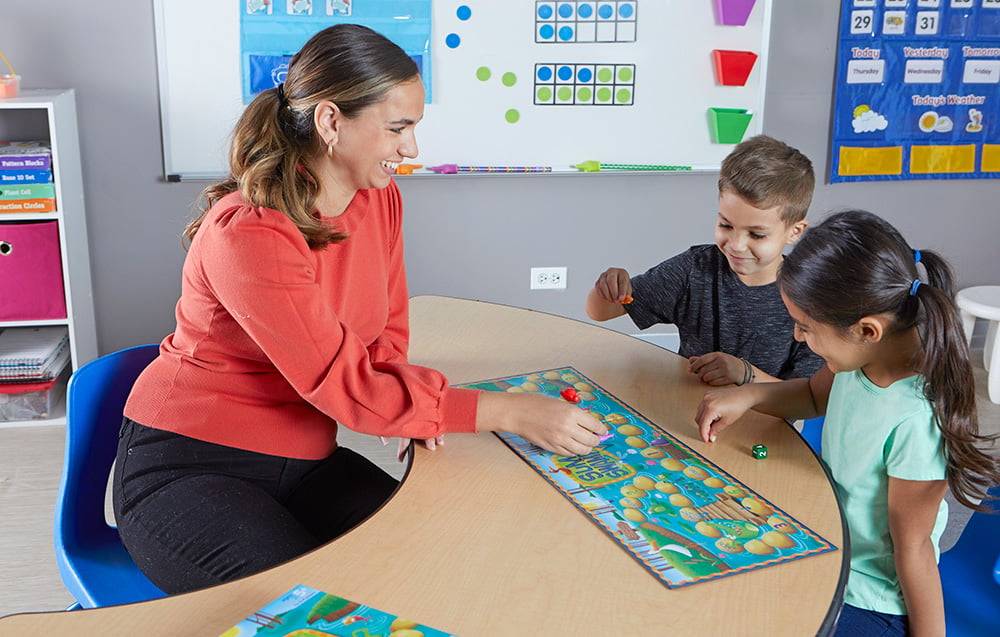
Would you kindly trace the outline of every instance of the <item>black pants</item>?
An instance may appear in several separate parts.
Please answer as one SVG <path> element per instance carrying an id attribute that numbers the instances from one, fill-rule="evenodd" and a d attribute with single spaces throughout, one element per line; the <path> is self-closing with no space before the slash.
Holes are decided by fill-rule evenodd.
<path id="1" fill-rule="evenodd" d="M 244 577 L 289 560 L 330 541 L 363 521 L 386 501 L 399 483 L 361 455 L 341 446 L 324 460 L 308 461 L 266 455 L 209 443 L 141 425 L 126 418 L 121 428 L 113 486 L 114 511 L 123 543 L 142 571 L 167 594 L 177 594 Z"/>

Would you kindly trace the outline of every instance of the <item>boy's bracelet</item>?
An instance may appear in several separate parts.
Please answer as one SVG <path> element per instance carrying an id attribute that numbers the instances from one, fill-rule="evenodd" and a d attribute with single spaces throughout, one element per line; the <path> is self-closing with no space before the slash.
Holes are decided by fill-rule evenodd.
<path id="1" fill-rule="evenodd" d="M 744 365 L 744 376 L 743 380 L 739 385 L 741 386 L 753 382 L 755 375 L 754 369 L 747 359 L 743 358 L 739 358 Z"/>

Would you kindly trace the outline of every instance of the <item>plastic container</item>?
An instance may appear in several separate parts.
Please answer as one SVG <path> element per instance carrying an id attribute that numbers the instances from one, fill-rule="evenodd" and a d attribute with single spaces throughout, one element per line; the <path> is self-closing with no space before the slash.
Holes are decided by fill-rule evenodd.
<path id="1" fill-rule="evenodd" d="M 710 132 L 712 143 L 737 144 L 741 142 L 753 116 L 747 109 L 725 108 L 708 108 Z"/>
<path id="2" fill-rule="evenodd" d="M 749 51 L 729 50 L 716 50 L 712 52 L 717 84 L 725 86 L 745 86 L 751 72 L 758 57 L 755 53 Z"/>
<path id="3" fill-rule="evenodd" d="M 20 87 L 20 75 L 12 74 L 2 74 L 0 77 L 0 99 L 13 98 L 17 97 L 19 95 Z"/>
<path id="4" fill-rule="evenodd" d="M 731 26 L 745 26 L 757 0 L 715 0 L 716 17 L 719 24 Z"/>
<path id="5" fill-rule="evenodd" d="M 65 393 L 71 367 L 67 366 L 57 379 L 35 383 L 0 384 L 0 422 L 43 419 L 50 418 Z"/>
<path id="6" fill-rule="evenodd" d="M 60 253 L 58 224 L 54 221 L 22 223 L 0 223 L 0 317 L 0 321 L 63 319 L 67 317 L 67 312 Z"/>

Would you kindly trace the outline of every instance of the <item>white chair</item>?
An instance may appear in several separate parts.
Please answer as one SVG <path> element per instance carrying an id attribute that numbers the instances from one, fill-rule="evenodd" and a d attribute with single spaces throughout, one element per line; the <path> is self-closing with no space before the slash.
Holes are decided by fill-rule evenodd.
<path id="1" fill-rule="evenodd" d="M 974 326 L 976 318 L 986 319 L 989 323 L 984 349 L 984 366 L 988 373 L 988 395 L 991 402 L 1000 405 L 1000 342 L 1000 332 L 997 327 L 1000 322 L 1000 286 L 978 286 L 960 290 L 956 296 L 956 302 L 959 307 L 967 340 L 971 341 Z"/>

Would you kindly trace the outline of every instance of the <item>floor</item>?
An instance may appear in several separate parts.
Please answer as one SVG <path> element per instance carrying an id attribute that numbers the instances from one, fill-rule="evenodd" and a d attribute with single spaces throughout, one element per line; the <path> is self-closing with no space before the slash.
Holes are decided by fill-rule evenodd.
<path id="1" fill-rule="evenodd" d="M 60 474 L 64 431 L 62 427 L 0 429 L 0 616 L 19 612 L 64 609 L 73 601 L 62 585 L 54 559 L 52 536 L 53 511 Z M 402 475 L 402 466 L 394 458 L 395 444 L 383 447 L 377 439 L 342 429 L 340 436 L 342 444 L 362 453 L 397 478 Z M 980 367 L 976 372 L 977 400 L 982 431 L 1000 434 L 1000 405 L 994 405 L 984 398 L 986 394 L 986 374 Z M 971 512 L 951 500 L 951 516 L 942 543 L 942 549 L 947 549 L 956 541 Z"/>

